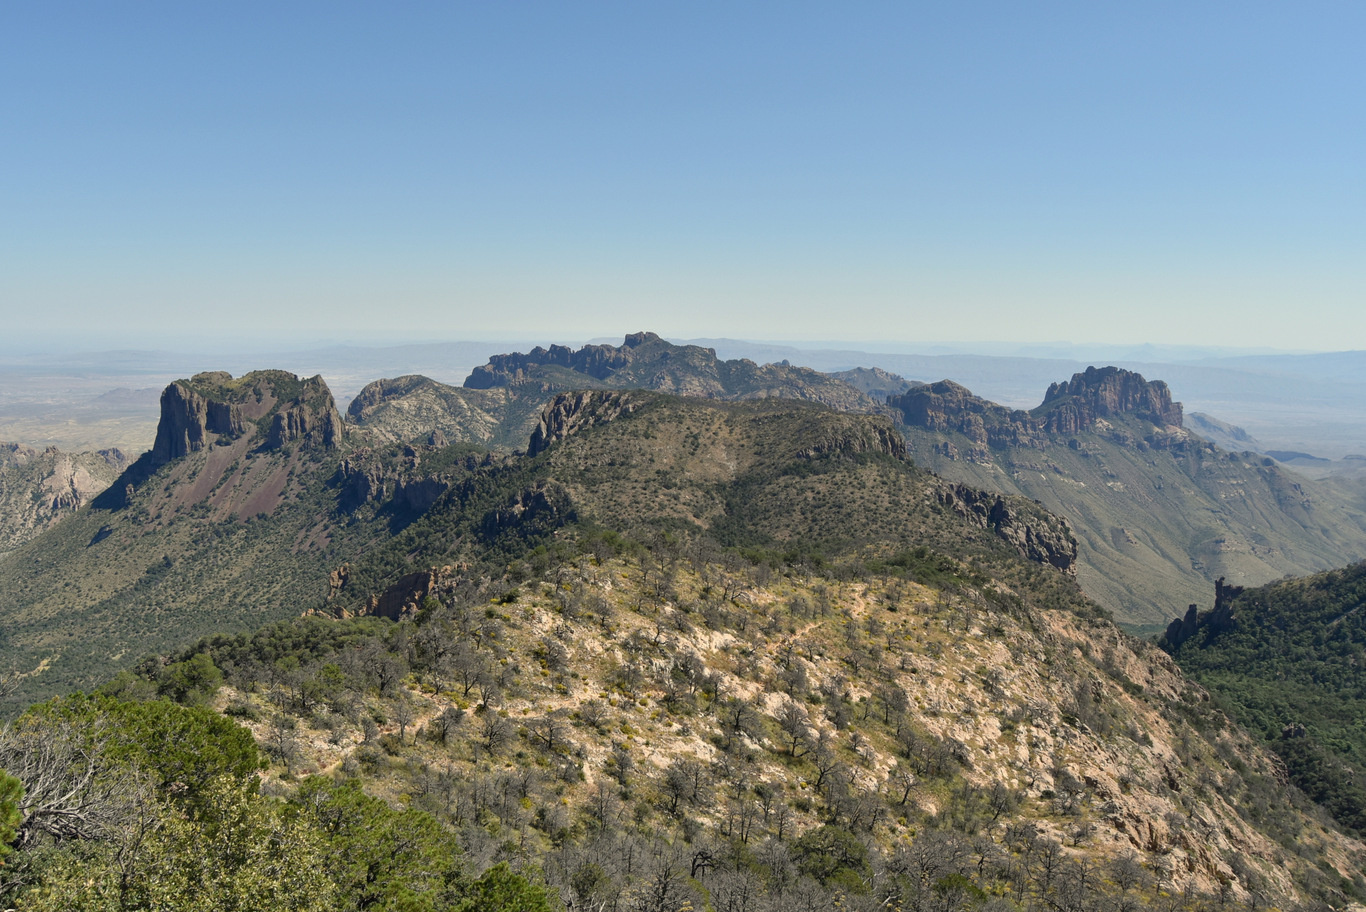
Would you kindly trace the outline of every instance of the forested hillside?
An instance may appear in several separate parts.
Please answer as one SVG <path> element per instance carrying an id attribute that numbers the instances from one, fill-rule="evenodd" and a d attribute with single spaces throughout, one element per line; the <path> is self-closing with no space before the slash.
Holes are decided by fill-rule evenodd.
<path id="1" fill-rule="evenodd" d="M 1366 648 L 1366 564 L 1360 563 L 1345 569 L 1247 590 L 1221 587 L 1215 606 L 1202 614 L 1192 609 L 1186 618 L 1173 623 L 1162 641 L 1187 673 L 1210 689 L 1236 720 L 1262 737 L 1285 764 L 1293 782 L 1324 806 L 1346 827 L 1366 836 Z"/>

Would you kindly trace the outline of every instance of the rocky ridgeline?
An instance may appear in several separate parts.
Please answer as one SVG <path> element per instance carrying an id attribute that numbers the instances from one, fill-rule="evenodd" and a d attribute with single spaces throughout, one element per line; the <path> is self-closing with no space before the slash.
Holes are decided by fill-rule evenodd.
<path id="1" fill-rule="evenodd" d="M 948 380 L 918 387 L 888 399 L 888 405 L 897 410 L 908 427 L 938 432 L 957 432 L 969 438 L 976 446 L 967 458 L 985 458 L 988 450 L 1004 448 L 1044 448 L 1054 435 L 1070 435 L 1093 429 L 1104 418 L 1121 415 L 1133 415 L 1150 421 L 1156 429 L 1149 443 L 1157 446 L 1169 441 L 1169 428 L 1182 428 L 1182 405 L 1173 402 L 1167 385 L 1161 381 L 1147 381 L 1140 374 L 1114 367 L 1090 368 L 1067 381 L 1051 384 L 1040 407 L 1028 411 L 1008 408 L 973 395 L 967 388 Z"/>
<path id="2" fill-rule="evenodd" d="M 692 397 L 734 400 L 780 398 L 817 402 L 843 411 L 874 412 L 877 404 L 867 395 L 843 380 L 784 362 L 760 365 L 747 359 L 721 360 L 713 349 L 690 345 L 675 345 L 648 331 L 627 335 L 622 346 L 588 345 L 576 351 L 563 346 L 537 347 L 530 352 L 497 355 L 471 373 L 464 387 L 477 390 L 524 386 L 536 394 L 599 386 L 621 389 L 645 389 Z"/>
<path id="3" fill-rule="evenodd" d="M 488 389 L 509 384 L 525 377 L 528 371 L 538 367 L 559 366 L 603 381 L 635 360 L 636 349 L 646 343 L 661 341 L 659 336 L 650 332 L 638 332 L 626 336 L 623 345 L 619 347 L 603 344 L 585 346 L 577 351 L 563 345 L 552 345 L 548 348 L 538 346 L 528 353 L 511 353 L 492 356 L 487 364 L 475 368 L 463 385 L 472 389 Z"/>

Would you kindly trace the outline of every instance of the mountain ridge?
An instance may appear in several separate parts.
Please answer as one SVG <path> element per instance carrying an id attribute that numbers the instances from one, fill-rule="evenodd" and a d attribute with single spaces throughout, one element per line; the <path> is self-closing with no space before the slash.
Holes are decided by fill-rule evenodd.
<path id="1" fill-rule="evenodd" d="M 918 387 L 888 401 L 901 415 L 911 457 L 949 479 L 1033 498 L 1070 520 L 1080 539 L 1082 581 L 1090 593 L 1125 622 L 1158 631 L 1178 604 L 1197 600 L 1219 576 L 1241 584 L 1265 582 L 1287 573 L 1306 573 L 1348 563 L 1366 553 L 1366 514 L 1338 490 L 1287 472 L 1269 458 L 1249 453 L 1228 453 L 1183 427 L 1183 413 L 1164 383 L 1114 367 L 1079 372 L 1071 380 L 1051 385 L 1039 407 L 1028 411 L 996 405 L 949 380 Z"/>

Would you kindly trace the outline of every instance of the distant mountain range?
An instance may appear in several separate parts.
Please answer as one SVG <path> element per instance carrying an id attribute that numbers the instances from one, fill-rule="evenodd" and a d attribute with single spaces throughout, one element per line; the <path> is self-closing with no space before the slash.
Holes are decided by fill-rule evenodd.
<path id="1" fill-rule="evenodd" d="M 202 522 L 272 517 L 264 537 L 313 569 L 304 574 L 276 574 L 262 584 L 297 601 L 320 597 L 322 584 L 303 581 L 346 560 L 381 533 L 353 520 L 358 505 L 381 503 L 391 524 L 405 525 L 441 499 L 475 463 L 502 464 L 507 456 L 479 456 L 470 447 L 525 451 L 536 433 L 545 433 L 546 406 L 557 393 L 574 390 L 652 390 L 714 400 L 790 400 L 894 419 L 916 462 L 972 489 L 1007 492 L 1037 501 L 1068 520 L 1080 546 L 1077 572 L 1086 590 L 1127 624 L 1154 631 L 1182 606 L 1199 600 L 1216 577 L 1247 585 L 1341 565 L 1362 556 L 1366 524 L 1360 502 L 1337 489 L 1288 473 L 1269 458 L 1229 453 L 1191 433 L 1167 386 L 1118 368 L 1091 369 L 1051 385 L 1041 406 L 1027 412 L 993 404 L 953 382 L 918 383 L 879 369 L 856 368 L 833 376 L 785 363 L 726 360 L 710 348 L 674 345 L 650 333 L 637 333 L 618 345 L 558 346 L 496 356 L 472 370 L 461 388 L 416 375 L 372 382 L 358 393 L 343 420 L 321 380 L 301 381 L 284 372 L 253 373 L 238 381 L 225 374 L 203 374 L 167 387 L 156 444 L 102 500 L 100 506 L 122 505 L 130 484 L 140 491 L 152 474 L 172 472 L 160 501 L 139 494 L 132 499 L 158 536 L 169 536 L 162 553 L 182 552 L 202 538 L 195 523 L 168 522 L 177 510 Z M 282 557 L 251 561 L 233 592 L 203 593 L 226 604 L 249 602 L 260 589 L 254 574 Z M 48 596 L 11 596 L 12 604 L 58 604 L 68 595 L 32 582 Z M 1237 443 L 1241 429 L 1201 417 L 1202 425 Z M 89 542 L 114 534 L 112 527 L 68 532 Z M 156 570 L 162 555 L 148 552 L 139 571 Z M 121 597 L 105 591 L 116 574 L 95 590 L 113 606 Z M 299 446 L 315 454 L 300 464 Z M 101 576 L 92 563 L 83 574 Z"/>
<path id="2" fill-rule="evenodd" d="M 837 411 L 812 399 L 829 396 L 853 405 L 872 404 L 861 392 L 808 370 L 719 364 L 706 350 L 681 351 L 653 338 L 625 348 L 630 362 L 661 382 L 691 382 L 747 401 L 723 401 L 631 390 L 586 391 L 555 398 L 539 366 L 519 369 L 533 377 L 511 381 L 497 433 L 521 439 L 526 457 L 493 454 L 430 429 L 417 441 L 394 429 L 403 397 L 387 397 L 390 419 L 347 426 L 320 378 L 303 380 L 281 371 L 200 374 L 165 389 L 156 444 L 91 504 L 0 561 L 0 614 L 7 662 L 31 673 L 24 696 L 88 686 L 150 649 L 162 649 L 220 629 L 242 629 L 325 606 L 367 605 L 408 574 L 453 564 L 498 567 L 576 522 L 709 539 L 715 548 L 744 548 L 773 560 L 811 563 L 903 559 L 935 565 L 936 557 L 916 547 L 958 560 L 975 548 L 997 549 L 1070 571 L 1077 548 L 1065 526 L 1034 504 L 949 484 L 911 467 L 892 421 L 882 416 Z M 600 442 L 589 463 L 557 464 L 593 440 Z M 542 456 L 548 442 L 572 436 L 576 443 Z M 704 370 L 679 367 L 685 354 Z"/>
<path id="3" fill-rule="evenodd" d="M 952 382 L 916 383 L 870 368 L 833 377 L 787 363 L 761 365 L 638 333 L 615 345 L 540 348 L 493 357 L 458 387 L 415 375 L 370 384 L 342 415 L 325 381 L 278 370 L 198 373 L 164 388 L 154 443 L 103 492 L 0 559 L 0 654 L 12 713 L 34 699 L 98 688 L 101 696 L 38 707 L 0 738 L 4 756 L 106 730 L 171 772 L 249 737 L 262 746 L 268 769 L 240 744 L 252 814 L 281 813 L 276 794 L 318 804 L 320 787 L 360 808 L 360 784 L 386 808 L 458 838 L 476 870 L 514 852 L 581 908 L 620 894 L 641 908 L 775 902 L 774 908 L 1162 907 L 1186 912 L 1221 901 L 1263 906 L 1362 898 L 1365 849 L 1277 778 L 1282 770 L 1155 646 L 1125 634 L 1082 589 L 1135 593 L 1126 619 L 1149 620 L 1213 572 L 1279 572 L 1280 562 L 1330 560 L 1361 533 L 1359 518 L 1264 457 L 1228 453 L 1192 433 L 1166 385 L 1118 368 L 1093 368 L 1052 383 L 1035 410 L 996 406 Z M 98 885 L 115 858 L 67 841 L 17 853 L 30 870 Z M 188 751 L 149 720 L 213 716 Z M 185 788 L 169 771 L 146 800 L 179 801 Z M 662 883 L 672 906 L 645 902 Z"/>

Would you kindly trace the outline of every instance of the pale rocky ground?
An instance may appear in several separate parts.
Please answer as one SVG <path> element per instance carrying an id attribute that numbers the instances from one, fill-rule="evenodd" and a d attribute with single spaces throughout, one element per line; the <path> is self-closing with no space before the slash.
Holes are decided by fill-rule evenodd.
<path id="1" fill-rule="evenodd" d="M 77 510 L 107 488 L 128 463 L 124 454 L 116 450 L 97 453 L 67 453 L 52 447 L 41 450 L 19 444 L 0 442 L 0 556 L 14 549 Z"/>
<path id="2" fill-rule="evenodd" d="M 1207 738 L 1178 717 L 1170 705 L 1208 700 L 1161 652 L 1105 623 L 1055 611 L 1001 612 L 971 589 L 950 595 L 908 582 L 828 582 L 778 577 L 764 581 L 740 580 L 717 568 L 679 569 L 662 601 L 647 595 L 659 586 L 641 566 L 613 560 L 601 566 L 587 560 L 556 584 L 527 585 L 513 603 L 488 606 L 504 619 L 500 645 L 518 680 L 497 710 L 522 727 L 522 738 L 507 753 L 531 749 L 525 724 L 557 712 L 566 718 L 582 780 L 561 786 L 561 803 L 580 807 L 607 773 L 614 744 L 629 750 L 639 775 L 657 778 L 680 756 L 712 764 L 721 759 L 718 719 L 701 700 L 697 712 L 673 713 L 660 702 L 673 659 L 691 652 L 721 679 L 721 694 L 745 698 L 767 718 L 763 735 L 745 739 L 755 759 L 744 775 L 749 785 L 767 781 L 796 810 L 789 833 L 817 824 L 812 766 L 789 758 L 776 718 L 792 699 L 777 684 L 783 661 L 802 663 L 812 692 L 842 680 L 856 722 L 840 731 L 816 701 L 803 701 L 814 739 L 823 735 L 850 773 L 853 789 L 869 796 L 894 796 L 876 832 L 888 845 L 914 835 L 918 818 L 897 808 L 899 748 L 888 727 L 859 720 L 881 715 L 877 690 L 894 683 L 909 696 L 908 715 L 920 729 L 961 744 L 966 763 L 956 783 L 917 777 L 908 804 L 930 814 L 945 808 L 965 782 L 985 789 L 1002 782 L 1022 796 L 1015 818 L 1026 818 L 1078 856 L 1108 858 L 1132 852 L 1167 890 L 1227 891 L 1238 899 L 1250 898 L 1228 860 L 1237 855 L 1271 893 L 1293 893 L 1288 872 L 1303 863 L 1241 817 L 1234 805 L 1242 776 L 1276 777 L 1274 760 L 1231 725 Z M 401 753 L 408 761 L 468 771 L 513 769 L 518 760 L 471 750 L 478 709 L 476 699 L 410 676 L 405 695 L 415 709 Z M 358 729 L 307 723 L 293 733 L 301 750 L 291 775 L 344 770 L 368 749 Z M 1297 839 L 1347 877 L 1361 867 L 1366 847 L 1309 819 Z M 450 748 L 441 747 L 414 734 L 450 705 L 472 711 Z M 713 630 L 694 610 L 708 588 L 733 595 L 725 604 L 736 624 Z M 225 688 L 218 705 L 251 703 L 260 711 L 252 728 L 263 743 L 272 739 L 268 694 L 240 694 Z M 565 672 L 553 671 L 532 652 L 545 639 L 562 643 L 569 653 Z M 634 660 L 645 673 L 638 688 L 612 686 L 612 673 Z M 590 604 L 600 597 L 614 606 L 608 623 L 588 610 L 569 620 L 563 606 Z M 824 616 L 796 619 L 785 607 L 795 599 L 829 606 Z M 589 701 L 606 704 L 605 719 L 594 727 L 581 718 Z M 719 800 L 701 814 L 716 824 L 725 811 Z M 856 670 L 848 660 L 852 644 L 863 653 Z M 1078 710 L 1078 692 L 1089 693 L 1088 707 Z M 291 778 L 278 764 L 266 776 Z M 397 735 L 392 717 L 380 732 Z M 405 785 L 392 779 L 395 799 Z"/>

